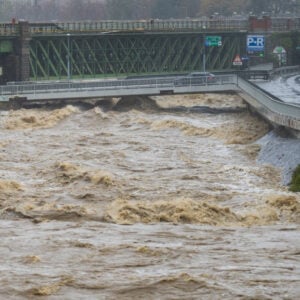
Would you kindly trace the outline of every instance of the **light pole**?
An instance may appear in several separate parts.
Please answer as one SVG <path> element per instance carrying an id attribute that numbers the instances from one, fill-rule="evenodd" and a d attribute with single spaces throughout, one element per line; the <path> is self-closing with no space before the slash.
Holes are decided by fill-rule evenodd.
<path id="1" fill-rule="evenodd" d="M 206 36 L 205 31 L 203 33 L 203 71 L 205 74 L 206 70 Z M 204 30 L 206 29 L 206 28 L 205 24 L 203 27 Z"/>
<path id="2" fill-rule="evenodd" d="M 204 33 L 204 38 L 203 53 L 203 71 L 205 74 L 206 70 L 206 36 Z"/>
<path id="3" fill-rule="evenodd" d="M 71 77 L 70 66 L 70 33 L 67 33 L 67 49 L 68 47 L 67 51 L 68 49 L 67 58 L 67 75 L 69 81 Z"/>

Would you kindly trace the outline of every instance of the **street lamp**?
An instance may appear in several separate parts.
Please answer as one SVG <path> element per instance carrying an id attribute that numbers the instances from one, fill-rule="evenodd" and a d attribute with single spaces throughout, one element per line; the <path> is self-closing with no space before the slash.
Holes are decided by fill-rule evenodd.
<path id="1" fill-rule="evenodd" d="M 205 29 L 206 31 L 206 27 L 205 25 L 203 26 L 202 27 L 204 31 L 203 34 L 203 71 L 205 74 L 206 70 L 206 36 Z"/>
<path id="2" fill-rule="evenodd" d="M 70 33 L 67 33 L 67 49 L 68 47 L 67 51 L 68 49 L 67 58 L 67 75 L 69 81 L 71 77 L 70 64 Z"/>

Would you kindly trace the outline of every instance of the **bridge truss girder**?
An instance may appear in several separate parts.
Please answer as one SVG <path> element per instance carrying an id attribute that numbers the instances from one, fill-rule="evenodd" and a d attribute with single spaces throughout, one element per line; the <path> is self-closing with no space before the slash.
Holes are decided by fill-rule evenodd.
<path id="1" fill-rule="evenodd" d="M 30 66 L 32 79 L 64 79 L 69 75 L 73 78 L 90 78 L 102 76 L 119 76 L 132 74 L 177 73 L 203 70 L 204 33 L 161 33 L 157 34 L 149 33 L 129 34 L 76 35 L 38 36 L 33 37 L 30 43 Z M 231 68 L 234 55 L 244 53 L 245 34 L 234 33 L 214 34 L 222 36 L 222 47 L 206 47 L 206 70 L 219 70 Z"/>

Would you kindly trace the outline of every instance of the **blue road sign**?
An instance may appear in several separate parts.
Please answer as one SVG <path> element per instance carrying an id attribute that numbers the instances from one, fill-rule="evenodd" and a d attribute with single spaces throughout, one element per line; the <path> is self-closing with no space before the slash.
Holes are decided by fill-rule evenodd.
<path id="1" fill-rule="evenodd" d="M 247 51 L 250 52 L 255 52 L 264 51 L 265 39 L 266 38 L 262 35 L 248 35 L 247 38 Z"/>

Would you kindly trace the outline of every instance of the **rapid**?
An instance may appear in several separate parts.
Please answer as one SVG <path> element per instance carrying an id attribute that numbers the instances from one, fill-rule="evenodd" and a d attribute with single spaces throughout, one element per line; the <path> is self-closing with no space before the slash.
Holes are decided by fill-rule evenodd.
<path id="1" fill-rule="evenodd" d="M 112 99 L 88 105 L 79 104 L 60 107 L 44 107 L 0 112 L 0 214 L 1 254 L 0 299 L 297 299 L 300 294 L 300 194 L 289 192 L 287 187 L 282 185 L 280 169 L 256 161 L 261 146 L 256 142 L 270 131 L 269 125 L 248 112 L 241 98 L 233 94 L 200 94 L 142 98 Z"/>

